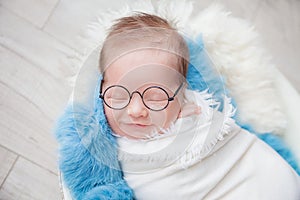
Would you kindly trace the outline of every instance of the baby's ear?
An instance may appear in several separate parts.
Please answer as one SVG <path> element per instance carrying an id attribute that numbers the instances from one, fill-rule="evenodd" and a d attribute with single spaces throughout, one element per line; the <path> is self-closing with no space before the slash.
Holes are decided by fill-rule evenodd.
<path id="1" fill-rule="evenodd" d="M 187 116 L 195 115 L 199 115 L 201 112 L 201 107 L 193 103 L 192 103 L 188 102 L 190 103 L 185 103 L 182 107 L 180 112 L 178 116 L 178 118 L 189 117 Z"/>

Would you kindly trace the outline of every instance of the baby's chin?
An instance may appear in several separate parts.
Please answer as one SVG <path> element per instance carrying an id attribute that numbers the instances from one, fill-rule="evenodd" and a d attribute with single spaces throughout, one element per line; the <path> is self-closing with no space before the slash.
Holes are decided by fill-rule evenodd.
<path id="1" fill-rule="evenodd" d="M 129 139 L 138 140 L 146 140 L 161 136 L 170 132 L 170 126 L 166 127 L 168 128 L 162 127 L 160 127 L 152 125 L 148 126 L 130 125 L 124 125 L 120 127 L 119 126 L 119 130 L 114 131 L 117 137 L 125 137 Z"/>

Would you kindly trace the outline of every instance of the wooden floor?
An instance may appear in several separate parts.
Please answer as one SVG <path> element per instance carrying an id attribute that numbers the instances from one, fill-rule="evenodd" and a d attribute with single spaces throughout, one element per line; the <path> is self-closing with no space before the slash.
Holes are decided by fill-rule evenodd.
<path id="1" fill-rule="evenodd" d="M 97 13 L 108 8 L 107 1 L 101 0 L 6 0 L 0 0 L 0 64 L 1 68 L 0 79 L 0 167 L 0 200 L 48 200 L 61 199 L 60 194 L 57 173 L 57 146 L 52 132 L 55 120 L 61 113 L 66 104 L 71 91 L 70 79 L 76 74 L 76 55 L 82 53 L 78 40 L 78 36 L 89 21 L 93 20 Z M 255 26 L 262 36 L 266 47 L 273 57 L 274 62 L 299 92 L 300 88 L 300 38 L 300 1 L 296 0 L 220 0 L 235 16 L 242 17 L 250 21 Z M 109 8 L 119 8 L 121 1 L 114 0 L 109 3 Z M 199 9 L 207 6 L 209 0 L 194 4 Z"/>

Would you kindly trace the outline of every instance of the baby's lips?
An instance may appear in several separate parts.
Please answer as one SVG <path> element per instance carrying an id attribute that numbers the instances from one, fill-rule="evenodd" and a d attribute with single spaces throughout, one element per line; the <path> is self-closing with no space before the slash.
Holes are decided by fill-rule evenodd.
<path id="1" fill-rule="evenodd" d="M 126 124 L 132 126 L 145 127 L 150 126 L 146 124 L 134 123 L 129 123 L 131 124 Z"/>

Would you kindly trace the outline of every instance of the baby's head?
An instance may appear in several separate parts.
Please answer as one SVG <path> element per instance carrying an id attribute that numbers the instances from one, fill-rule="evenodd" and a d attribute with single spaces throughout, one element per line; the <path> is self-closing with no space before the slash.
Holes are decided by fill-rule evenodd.
<path id="1" fill-rule="evenodd" d="M 185 79 L 188 63 L 188 48 L 182 36 L 165 20 L 160 17 L 143 13 L 140 13 L 132 16 L 119 19 L 112 27 L 102 47 L 100 59 L 100 69 L 103 74 L 103 79 L 100 97 L 103 99 L 105 115 L 112 129 L 116 134 L 133 138 L 144 138 L 163 129 L 167 129 L 181 114 L 183 102 L 183 93 L 185 86 Z"/>

